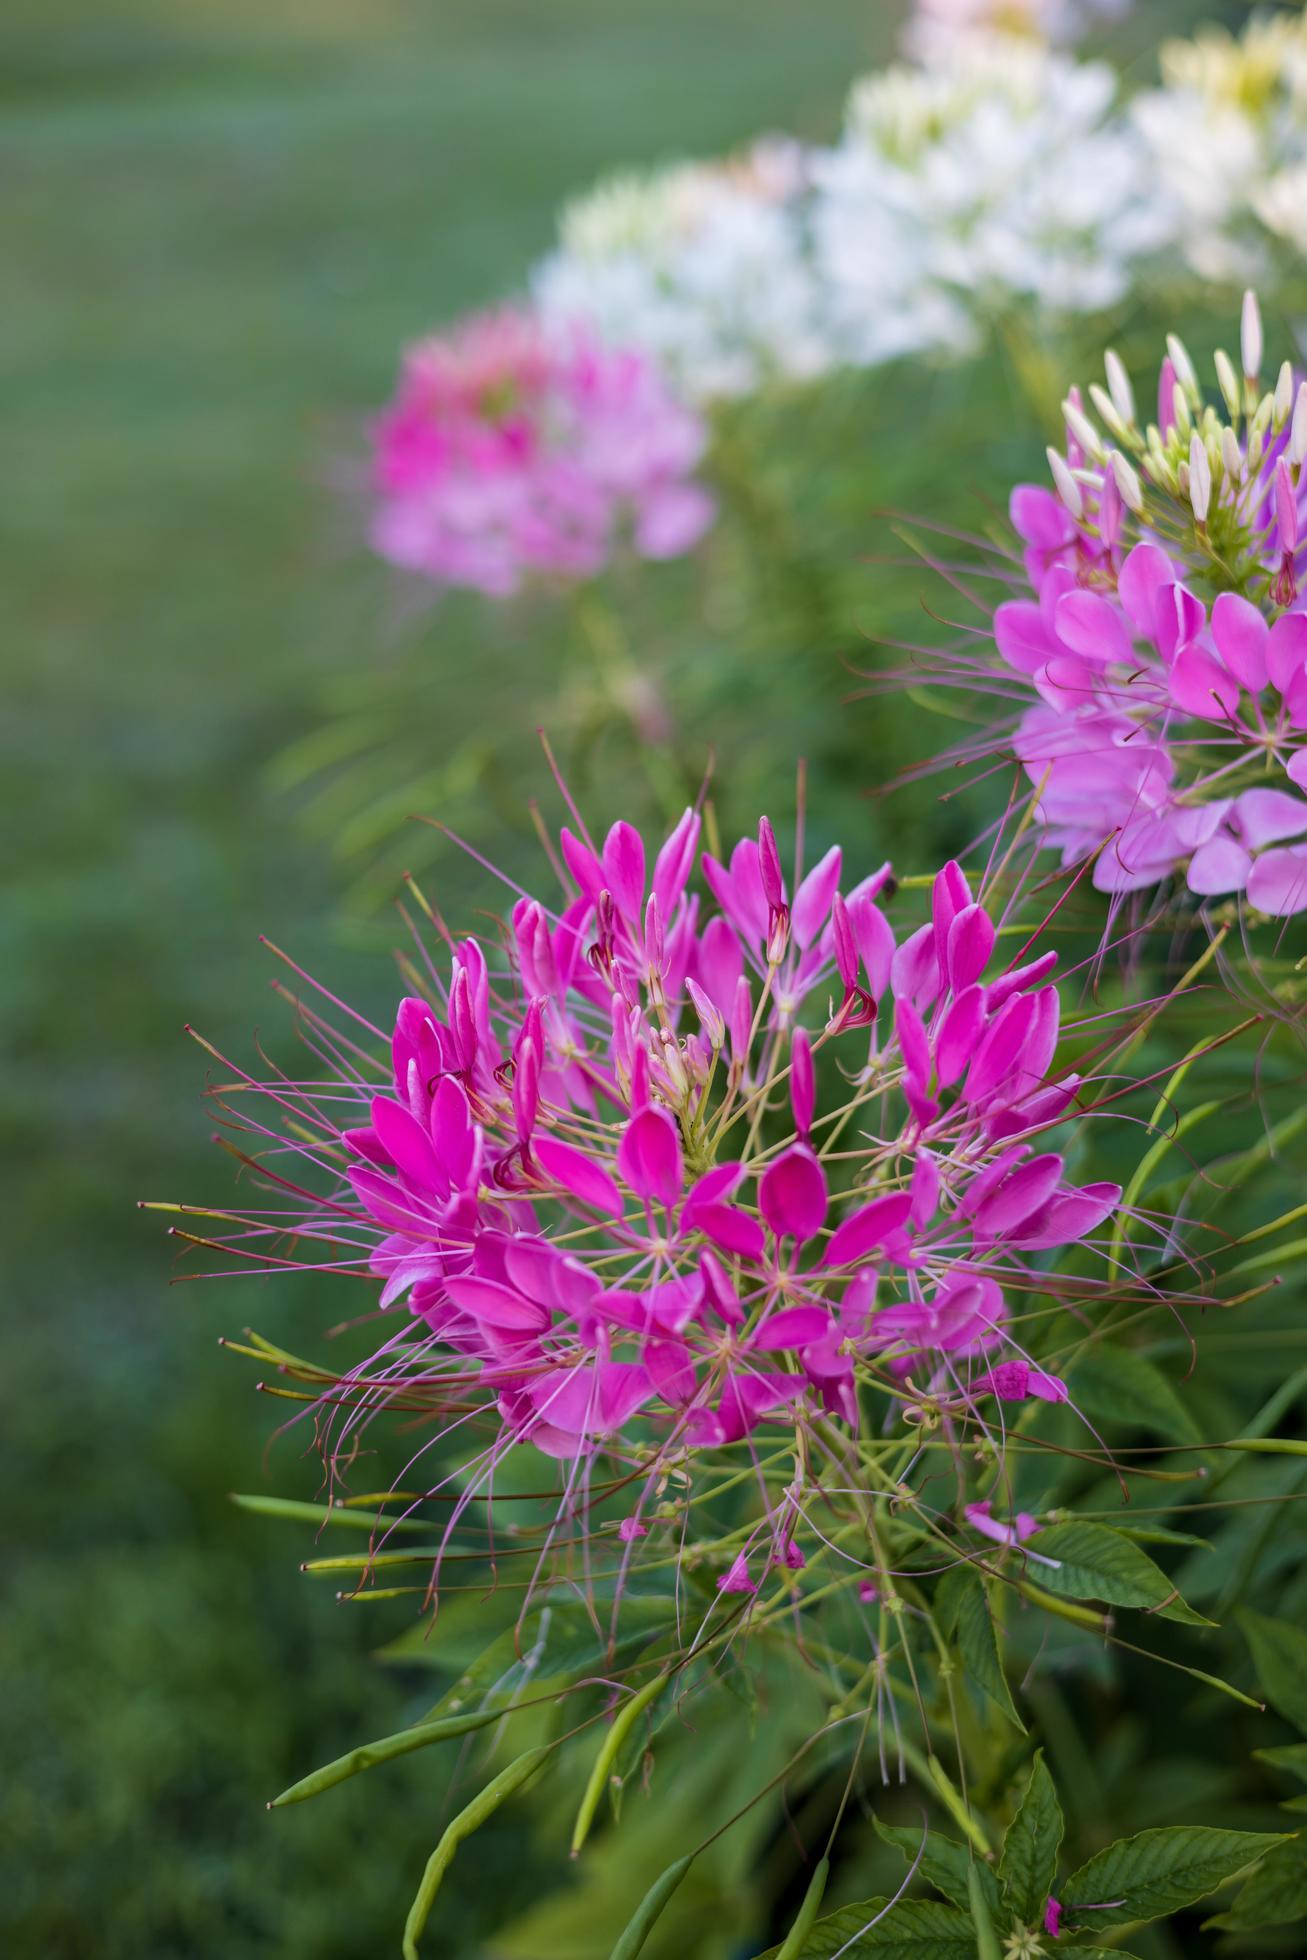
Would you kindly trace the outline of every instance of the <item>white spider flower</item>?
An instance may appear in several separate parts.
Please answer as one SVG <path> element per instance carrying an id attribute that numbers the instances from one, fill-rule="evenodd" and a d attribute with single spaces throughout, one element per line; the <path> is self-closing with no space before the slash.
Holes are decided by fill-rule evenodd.
<path id="1" fill-rule="evenodd" d="M 1031 37 L 1048 43 L 1067 44 L 1076 41 L 1093 23 L 1094 17 L 1119 16 L 1127 10 L 1132 0 L 917 0 L 904 33 L 904 47 L 914 56 L 929 61 L 946 52 L 959 33 L 998 32 Z"/>
<path id="2" fill-rule="evenodd" d="M 873 360 L 920 345 L 967 346 L 982 321 L 1020 306 L 1055 314 L 1096 311 L 1115 304 L 1129 287 L 1139 258 L 1169 240 L 1172 218 L 1150 186 L 1143 143 L 1128 122 L 1114 114 L 1115 77 L 1105 64 L 1075 62 L 1028 39 L 967 34 L 929 68 L 892 67 L 854 86 L 840 145 L 812 162 L 816 193 L 812 221 L 819 270 L 829 290 L 832 322 L 852 360 Z"/>
<path id="3" fill-rule="evenodd" d="M 696 401 L 748 393 L 772 380 L 810 380 L 831 365 L 831 349 L 805 244 L 802 204 L 805 165 L 801 147 L 784 139 L 764 139 L 739 161 L 687 163 L 612 177 L 563 210 L 558 248 L 537 267 L 532 283 L 536 303 L 547 322 L 584 326 L 610 345 L 635 347 L 657 359 L 684 394 Z"/>
<path id="4" fill-rule="evenodd" d="M 1188 263 L 1204 278 L 1239 283 L 1265 277 L 1276 238 L 1298 253 L 1307 250 L 1307 18 L 1287 14 L 1252 20 L 1239 38 L 1217 28 L 1205 28 L 1190 41 L 1167 42 L 1160 52 L 1163 86 L 1138 98 L 1133 115 L 1151 151 L 1153 179 L 1174 199 L 1182 214 L 1181 237 Z"/>

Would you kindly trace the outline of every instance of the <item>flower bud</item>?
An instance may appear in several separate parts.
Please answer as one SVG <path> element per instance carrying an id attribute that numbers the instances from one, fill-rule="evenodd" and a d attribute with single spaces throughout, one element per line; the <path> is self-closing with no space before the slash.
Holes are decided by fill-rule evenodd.
<path id="1" fill-rule="evenodd" d="M 1255 292 L 1250 289 L 1244 293 L 1241 320 L 1241 355 L 1244 376 L 1251 392 L 1260 371 L 1263 354 L 1263 332 L 1259 305 Z"/>
<path id="2" fill-rule="evenodd" d="M 1082 519 L 1084 512 L 1083 498 L 1080 487 L 1065 459 L 1054 447 L 1048 446 L 1046 453 L 1050 469 L 1058 495 L 1071 516 L 1078 522 Z"/>
<path id="3" fill-rule="evenodd" d="M 1132 386 L 1125 368 L 1115 351 L 1109 349 L 1105 355 L 1105 367 L 1110 395 L 1119 416 L 1126 425 L 1133 425 L 1136 420 L 1136 408 Z"/>
<path id="4" fill-rule="evenodd" d="M 1237 485 L 1243 481 L 1244 458 L 1238 441 L 1233 430 L 1226 426 L 1221 432 L 1221 450 L 1222 464 L 1226 475 L 1233 484 Z"/>
<path id="5" fill-rule="evenodd" d="M 1182 340 L 1176 334 L 1168 334 L 1167 341 L 1168 354 L 1175 373 L 1175 377 L 1192 407 L 1197 407 L 1201 400 L 1201 394 L 1192 360 Z"/>
<path id="6" fill-rule="evenodd" d="M 1122 502 L 1136 515 L 1142 514 L 1144 507 L 1144 494 L 1139 476 L 1126 457 L 1118 450 L 1112 450 L 1110 457 L 1112 477 Z"/>
<path id="7" fill-rule="evenodd" d="M 1206 446 L 1199 434 L 1195 431 L 1190 442 L 1189 461 L 1188 494 L 1196 523 L 1201 527 L 1206 524 L 1210 504 L 1212 485 L 1211 468 Z"/>
<path id="8" fill-rule="evenodd" d="M 1128 443 L 1130 439 L 1129 425 L 1118 411 L 1115 402 L 1099 384 L 1093 383 L 1089 390 L 1091 400 L 1097 412 L 1111 433 L 1121 442 Z"/>
<path id="9" fill-rule="evenodd" d="M 1231 418 L 1238 418 L 1242 410 L 1242 391 L 1231 360 L 1224 350 L 1218 349 L 1214 357 L 1214 361 L 1219 387 Z"/>
<path id="10" fill-rule="evenodd" d="M 1098 430 L 1076 403 L 1068 398 L 1061 404 L 1061 411 L 1071 433 L 1080 444 L 1086 455 L 1100 464 L 1106 461 L 1106 449 Z"/>
<path id="11" fill-rule="evenodd" d="M 1278 432 L 1287 421 L 1292 410 L 1294 395 L 1293 370 L 1290 362 L 1285 359 L 1280 368 L 1273 399 L 1273 424 Z"/>

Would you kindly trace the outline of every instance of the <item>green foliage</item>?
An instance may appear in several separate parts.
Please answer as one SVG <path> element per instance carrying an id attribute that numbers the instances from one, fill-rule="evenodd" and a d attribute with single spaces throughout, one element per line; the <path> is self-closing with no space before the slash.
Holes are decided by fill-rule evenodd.
<path id="1" fill-rule="evenodd" d="M 1117 1530 L 1082 1520 L 1055 1525 L 1040 1533 L 1035 1549 L 1039 1563 L 1031 1570 L 1041 1589 L 1074 1599 L 1094 1599 L 1117 1605 L 1146 1610 L 1185 1624 L 1199 1626 L 1210 1624 L 1183 1601 L 1162 1571 L 1142 1549 Z"/>
<path id="2" fill-rule="evenodd" d="M 852 1904 L 819 1920 L 794 1960 L 828 1960 L 831 1954 L 842 1949 L 849 1955 L 875 1954 L 882 1960 L 976 1960 L 976 1937 L 969 1915 L 951 1906 L 929 1902 L 894 1903 L 875 1897 Z M 761 1960 L 779 1960 L 780 1948 L 773 1948 Z"/>
<path id="3" fill-rule="evenodd" d="M 1307 1734 L 1307 1634 L 1300 1627 L 1282 1619 L 1244 1608 L 1238 1616 L 1252 1651 L 1260 1684 L 1270 1703 L 1302 1732 Z"/>
<path id="4" fill-rule="evenodd" d="M 1010 1920 L 1021 1926 L 1039 1926 L 1045 1903 L 1055 1888 L 1058 1854 L 1064 1831 L 1064 1818 L 1042 1751 L 1036 1754 L 1029 1781 L 1005 1838 L 999 1868 L 1003 1907 Z"/>
<path id="5" fill-rule="evenodd" d="M 1203 1827 L 1171 1827 L 1147 1831 L 1107 1846 L 1064 1881 L 1061 1894 L 1067 1919 L 1082 1924 L 1091 1932 L 1169 1917 L 1213 1892 L 1284 1841 L 1284 1837 Z"/>

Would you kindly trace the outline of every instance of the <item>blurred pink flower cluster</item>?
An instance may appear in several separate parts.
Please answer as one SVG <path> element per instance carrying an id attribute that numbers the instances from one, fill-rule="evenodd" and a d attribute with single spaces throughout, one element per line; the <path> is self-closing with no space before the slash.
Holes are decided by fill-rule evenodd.
<path id="1" fill-rule="evenodd" d="M 954 863 L 934 878 L 930 921 L 900 939 L 879 902 L 892 888 L 888 866 L 843 893 L 837 848 L 789 885 L 767 820 L 724 861 L 702 855 L 703 892 L 691 890 L 701 826 L 688 810 L 649 865 L 639 833 L 619 822 L 601 843 L 565 828 L 559 844 L 570 890 L 557 907 L 520 894 L 501 935 L 453 944 L 447 973 L 429 967 L 429 995 L 400 1003 L 384 1082 L 374 1081 L 351 1036 L 309 1021 L 327 1071 L 324 1083 L 254 1082 L 261 1169 L 290 1159 L 276 1210 L 244 1216 L 243 1253 L 325 1240 L 324 1267 L 376 1275 L 383 1310 L 408 1303 L 400 1330 L 362 1372 L 369 1405 L 420 1389 L 444 1409 L 491 1416 L 504 1444 L 525 1440 L 562 1459 L 654 1441 L 666 1450 L 730 1444 L 767 1422 L 829 1417 L 858 1426 L 858 1371 L 875 1368 L 890 1395 L 1061 1400 L 1065 1389 L 1026 1355 L 1009 1326 L 1008 1292 L 1056 1288 L 1042 1255 L 1091 1236 L 1120 1202 L 1117 1185 L 1069 1185 L 1061 1156 L 1033 1141 L 1072 1109 L 1080 1077 L 1057 1066 L 1060 1014 L 1052 954 L 995 968 L 996 926 Z"/>
<path id="2" fill-rule="evenodd" d="M 693 476 L 706 442 L 699 417 L 672 396 L 654 365 L 640 352 L 607 350 L 580 333 L 549 332 L 529 312 L 507 309 L 470 318 L 449 332 L 418 344 L 406 354 L 396 398 L 375 427 L 373 546 L 382 556 L 443 586 L 469 586 L 498 597 L 513 593 L 527 578 L 585 579 L 600 571 L 622 542 L 647 559 L 674 557 L 690 549 L 714 519 L 713 500 Z"/>

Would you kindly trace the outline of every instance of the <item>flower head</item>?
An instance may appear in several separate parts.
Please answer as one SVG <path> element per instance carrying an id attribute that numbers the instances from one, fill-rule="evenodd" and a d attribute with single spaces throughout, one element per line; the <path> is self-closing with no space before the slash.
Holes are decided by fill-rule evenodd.
<path id="1" fill-rule="evenodd" d="M 904 37 L 909 52 L 927 61 L 947 55 L 961 34 L 980 32 L 1030 37 L 1041 41 L 1063 43 L 1073 41 L 1086 31 L 1095 16 L 1118 16 L 1126 11 L 1131 0 L 917 0 Z"/>
<path id="2" fill-rule="evenodd" d="M 558 247 L 537 269 L 533 289 L 544 318 L 565 328 L 580 325 L 609 345 L 638 347 L 654 357 L 683 393 L 692 400 L 739 395 L 775 379 L 809 379 L 829 366 L 830 352 L 804 238 L 800 200 L 806 170 L 799 145 L 775 139 L 760 141 L 744 158 L 723 163 L 688 163 L 610 178 L 564 209 Z"/>
<path id="3" fill-rule="evenodd" d="M 1176 235 L 1194 269 L 1204 277 L 1232 282 L 1265 277 L 1276 244 L 1284 243 L 1300 255 L 1307 241 L 1307 22 L 1288 11 L 1269 16 L 1254 15 L 1238 39 L 1220 28 L 1205 27 L 1191 40 L 1166 42 L 1161 51 L 1163 86 L 1138 98 L 1132 112 L 1151 153 L 1150 177 L 1175 203 L 1184 217 Z"/>
<path id="4" fill-rule="evenodd" d="M 951 36 L 930 68 L 893 67 L 860 80 L 851 94 L 841 143 L 812 164 L 817 188 L 812 218 L 819 267 L 829 290 L 833 325 L 853 361 L 880 359 L 921 346 L 965 346 L 991 316 L 1033 302 L 1050 313 L 1090 311 L 1110 305 L 1125 291 L 1140 253 L 1154 249 L 1169 229 L 1165 206 L 1149 188 L 1139 137 L 1112 112 L 1115 78 L 1104 64 L 1077 64 L 1033 42 L 1001 35 Z"/>
<path id="5" fill-rule="evenodd" d="M 732 1444 L 771 1424 L 794 1431 L 830 1418 L 856 1432 L 864 1382 L 895 1404 L 942 1392 L 952 1409 L 976 1411 L 985 1398 L 1062 1400 L 1062 1384 L 1036 1367 L 1012 1331 L 1012 1301 L 1052 1286 L 1046 1254 L 1088 1240 L 1117 1207 L 1117 1185 L 1070 1183 L 1062 1156 L 1037 1139 L 1073 1107 L 1079 1077 L 1056 1063 L 1061 1013 L 1049 956 L 1001 963 L 992 919 L 955 863 L 934 878 L 928 922 L 901 936 L 885 912 L 889 867 L 845 885 L 838 847 L 789 880 L 768 821 L 723 859 L 705 853 L 694 890 L 700 819 L 689 810 L 654 854 L 625 822 L 597 843 L 579 829 L 561 832 L 562 899 L 519 896 L 500 934 L 453 943 L 445 971 L 428 968 L 429 992 L 402 1000 L 382 1066 L 314 1014 L 307 1025 L 327 1069 L 325 1082 L 245 1081 L 259 1169 L 279 1195 L 272 1209 L 243 1217 L 242 1254 L 284 1264 L 284 1243 L 323 1247 L 322 1267 L 371 1274 L 396 1331 L 366 1372 L 371 1403 L 479 1414 L 500 1436 L 570 1462 L 603 1448 L 647 1466 Z M 793 1511 L 777 1520 L 770 1562 L 799 1568 Z M 737 1591 L 749 1582 L 742 1552 L 722 1585 Z M 622 1542 L 640 1535 L 628 1506 Z"/>
<path id="6" fill-rule="evenodd" d="M 993 636 L 1004 665 L 1036 698 L 1018 724 L 1015 747 L 1035 790 L 1045 839 L 1072 861 L 1097 850 L 1094 880 L 1101 890 L 1129 892 L 1177 875 L 1199 896 L 1245 892 L 1256 907 L 1279 916 L 1307 906 L 1307 783 L 1307 609 L 1300 591 L 1307 547 L 1302 474 L 1307 447 L 1307 392 L 1285 364 L 1273 389 L 1261 387 L 1262 332 L 1256 301 L 1245 301 L 1238 363 L 1217 354 L 1218 403 L 1203 401 L 1187 352 L 1174 336 L 1161 371 L 1156 422 L 1144 423 L 1122 365 L 1109 356 L 1108 387 L 1090 390 L 1104 437 L 1076 397 L 1069 398 L 1067 454 L 1053 457 L 1055 490 L 1020 487 L 1011 501 L 1034 597 L 1004 602 L 993 616 Z"/>
<path id="7" fill-rule="evenodd" d="M 692 477 L 706 438 L 695 415 L 672 397 L 654 366 L 639 352 L 606 350 L 580 333 L 550 330 L 528 312 L 509 309 L 475 318 L 408 351 L 395 401 L 378 422 L 375 438 L 373 546 L 382 556 L 441 585 L 463 585 L 504 596 L 536 574 L 577 580 L 598 572 L 624 536 L 641 556 L 677 556 L 692 546 L 713 518 L 712 501 Z"/>

